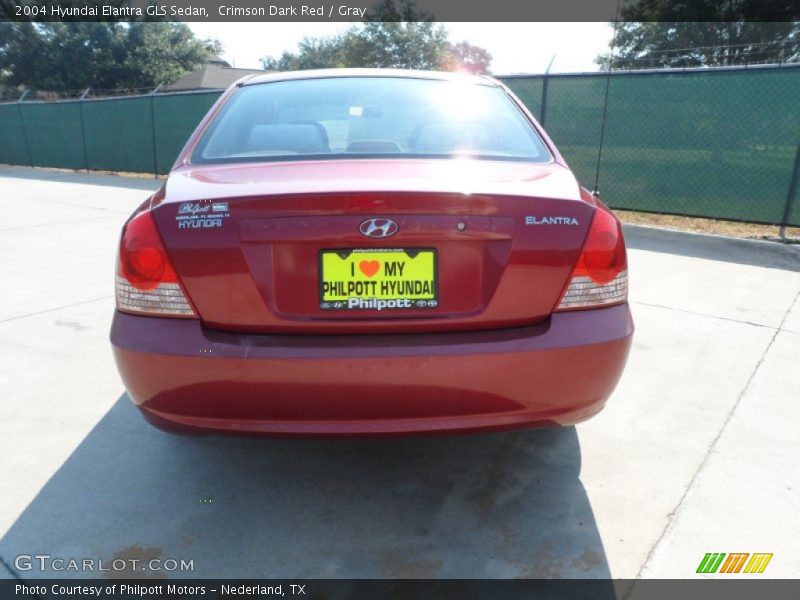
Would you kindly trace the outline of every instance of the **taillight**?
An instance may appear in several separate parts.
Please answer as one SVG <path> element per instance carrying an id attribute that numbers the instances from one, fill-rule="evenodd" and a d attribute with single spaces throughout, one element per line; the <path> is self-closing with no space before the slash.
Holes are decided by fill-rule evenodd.
<path id="1" fill-rule="evenodd" d="M 598 207 L 595 213 L 581 253 L 570 277 L 570 281 L 556 310 L 570 310 L 590 308 L 620 303 L 626 301 L 628 288 L 626 251 L 621 226 L 611 213 Z"/>
<path id="2" fill-rule="evenodd" d="M 142 314 L 176 317 L 197 317 L 183 290 L 173 266 L 166 252 L 151 212 L 146 210 L 134 216 L 124 227 L 120 244 L 116 281 L 116 296 L 117 308 L 121 311 Z"/>

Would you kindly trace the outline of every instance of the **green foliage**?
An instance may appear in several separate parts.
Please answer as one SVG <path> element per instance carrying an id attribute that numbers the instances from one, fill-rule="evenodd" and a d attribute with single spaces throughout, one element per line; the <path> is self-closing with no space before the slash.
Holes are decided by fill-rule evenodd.
<path id="1" fill-rule="evenodd" d="M 800 25 L 796 17 L 797 4 L 786 0 L 707 0 L 676 5 L 665 0 L 640 0 L 622 7 L 621 19 L 610 45 L 613 49 L 613 68 L 648 68 L 671 67 L 723 66 L 764 63 L 797 62 L 800 58 Z M 607 68 L 611 52 L 597 58 L 596 62 Z M 667 22 L 678 17 L 683 22 Z"/>
<path id="2" fill-rule="evenodd" d="M 366 22 L 352 27 L 342 34 L 320 38 L 305 38 L 299 43 L 297 52 L 285 52 L 278 58 L 266 57 L 261 60 L 264 69 L 276 71 L 347 67 L 361 67 L 442 70 L 465 70 L 475 73 L 488 73 L 491 56 L 486 50 L 464 42 L 454 45 L 450 43 L 447 32 L 443 26 L 435 23 L 429 15 L 416 9 L 413 0 L 381 0 L 367 16 Z"/>
<path id="3" fill-rule="evenodd" d="M 612 42 L 614 50 L 613 69 L 638 68 L 718 66 L 770 63 L 797 62 L 800 58 L 800 26 L 796 23 L 719 23 L 701 22 L 673 23 L 651 22 L 628 22 L 620 24 Z M 610 53 L 597 58 L 599 65 L 608 66 Z"/>
<path id="4" fill-rule="evenodd" d="M 472 45 L 466 41 L 462 41 L 449 47 L 441 66 L 444 70 L 455 71 L 463 71 L 475 74 L 479 74 L 488 73 L 492 57 L 488 51 L 480 47 Z"/>
<path id="5" fill-rule="evenodd" d="M 354 42 L 350 31 L 340 35 L 323 38 L 304 38 L 298 45 L 298 53 L 285 52 L 278 58 L 268 57 L 262 58 L 261 62 L 264 69 L 272 71 L 282 71 L 321 68 L 332 68 L 349 66 L 348 56 L 351 52 L 350 48 Z"/>
<path id="6" fill-rule="evenodd" d="M 356 51 L 350 56 L 351 60 L 364 66 L 384 68 L 425 69 L 434 69 L 438 67 L 448 47 L 447 34 L 443 26 L 428 22 L 373 22 L 366 23 L 354 37 L 358 41 L 351 49 Z"/>
<path id="7" fill-rule="evenodd" d="M 152 88 L 160 84 L 171 83 L 220 50 L 218 41 L 198 40 L 185 24 L 164 22 L 134 22 L 129 24 L 104 22 L 86 23 L 54 23 L 0 23 L 0 83 L 7 87 L 23 87 L 41 90 L 63 91 L 87 88 L 108 89 Z"/>

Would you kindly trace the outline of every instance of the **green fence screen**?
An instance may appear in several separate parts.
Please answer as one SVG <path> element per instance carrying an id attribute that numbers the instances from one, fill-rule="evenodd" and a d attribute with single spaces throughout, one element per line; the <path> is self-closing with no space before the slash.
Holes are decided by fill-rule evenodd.
<path id="1" fill-rule="evenodd" d="M 776 224 L 782 223 L 788 205 L 786 224 L 800 226 L 800 193 L 788 198 L 794 163 L 800 140 L 800 65 L 775 67 L 638 72 L 604 74 L 513 76 L 501 78 L 543 124 L 582 184 L 592 189 L 596 179 L 603 200 L 615 208 Z M 167 173 L 192 130 L 218 97 L 219 91 L 95 100 L 0 104 L 0 163 L 99 170 Z"/>
<path id="2" fill-rule="evenodd" d="M 56 102 L 28 102 L 0 104 L 0 164 L 164 174 L 169 171 L 190 134 L 220 95 L 220 91 Z"/>
<path id="3" fill-rule="evenodd" d="M 31 159 L 23 129 L 20 104 L 0 104 L 0 163 L 4 164 L 25 165 L 31 165 Z"/>
<path id="4" fill-rule="evenodd" d="M 514 76 L 503 80 L 541 121 L 582 184 L 592 189 L 596 180 L 602 199 L 615 208 L 766 223 L 781 224 L 789 200 L 788 224 L 800 226 L 800 194 L 787 198 L 800 137 L 800 69 L 797 65 L 766 68 L 714 69 L 577 75 L 547 75 L 545 97 L 545 76 Z M 603 121 L 606 86 L 609 92 L 604 132 Z"/>
<path id="5" fill-rule="evenodd" d="M 156 156 L 159 174 L 168 172 L 192 132 L 219 96 L 219 92 L 164 96 L 154 97 L 154 127 L 157 152 Z"/>
<path id="6" fill-rule="evenodd" d="M 86 168 L 82 146 L 81 108 L 79 102 L 59 102 L 57 103 L 24 103 L 20 106 L 23 125 L 23 129 L 33 165 L 77 169 Z"/>
<path id="7" fill-rule="evenodd" d="M 136 172 L 155 172 L 153 133 L 151 113 L 151 99 L 144 97 L 118 99 L 82 102 L 86 152 L 88 168 L 94 170 L 102 170 Z"/>

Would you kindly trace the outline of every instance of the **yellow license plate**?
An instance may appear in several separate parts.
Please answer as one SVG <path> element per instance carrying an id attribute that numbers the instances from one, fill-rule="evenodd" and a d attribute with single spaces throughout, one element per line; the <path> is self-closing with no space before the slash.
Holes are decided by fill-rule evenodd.
<path id="1" fill-rule="evenodd" d="M 319 276 L 320 280 L 320 307 L 325 310 L 372 310 L 434 308 L 438 306 L 437 265 L 437 255 L 435 249 L 347 249 L 343 250 L 324 250 L 320 252 Z"/>

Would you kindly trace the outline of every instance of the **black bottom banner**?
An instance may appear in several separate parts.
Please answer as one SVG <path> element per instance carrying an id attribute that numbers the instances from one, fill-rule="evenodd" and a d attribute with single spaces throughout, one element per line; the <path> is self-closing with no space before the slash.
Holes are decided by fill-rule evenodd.
<path id="1" fill-rule="evenodd" d="M 97 599 L 109 600 L 150 599 L 189 600 L 201 599 L 212 600 L 233 598 L 250 599 L 285 598 L 317 600 L 396 600 L 456 598 L 460 600 L 502 600 L 538 598 L 558 600 L 565 599 L 618 600 L 639 599 L 756 599 L 760 600 L 800 598 L 800 580 L 745 580 L 723 579 L 669 580 L 355 580 L 340 579 L 256 580 L 113 580 L 43 579 L 23 582 L 19 580 L 0 580 L 0 599 L 74 600 Z"/>

